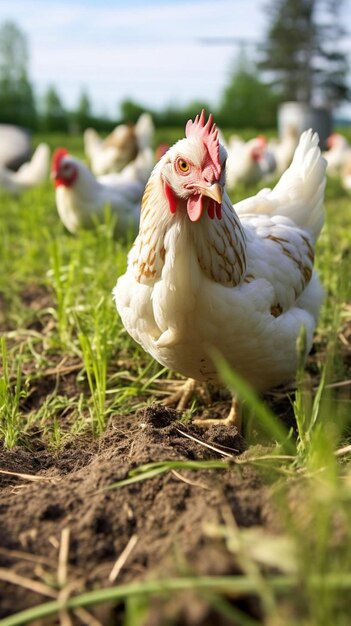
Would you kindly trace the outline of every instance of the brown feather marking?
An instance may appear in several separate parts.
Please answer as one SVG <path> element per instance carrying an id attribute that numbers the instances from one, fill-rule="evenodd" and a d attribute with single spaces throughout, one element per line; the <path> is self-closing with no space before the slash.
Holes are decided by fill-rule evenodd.
<path id="1" fill-rule="evenodd" d="M 247 274 L 244 279 L 244 282 L 249 283 L 256 279 L 255 278 L 253 274 Z"/>
<path id="2" fill-rule="evenodd" d="M 284 238 L 280 237 L 271 234 L 265 237 L 265 238 L 273 241 L 280 244 L 281 243 L 289 243 L 289 240 L 288 240 Z"/>
<path id="3" fill-rule="evenodd" d="M 232 234 L 226 223 L 222 223 L 221 226 L 222 233 L 224 230 L 227 242 L 223 237 L 224 247 L 229 246 L 233 249 L 234 255 L 238 264 L 240 269 L 240 273 L 243 274 L 246 265 L 245 260 L 245 253 L 242 246 L 240 240 L 238 243 L 240 247 L 240 252 L 233 246 L 232 239 Z M 234 230 L 239 230 L 243 238 L 243 233 L 240 222 L 234 218 L 235 225 Z M 234 283 L 233 282 L 234 286 L 238 283 Z M 224 256 L 220 254 L 221 257 Z"/>
<path id="4" fill-rule="evenodd" d="M 151 249 L 149 252 L 147 259 L 147 264 L 150 266 L 152 266 L 154 263 L 156 256 L 156 252 L 155 248 L 151 248 Z"/>
<path id="5" fill-rule="evenodd" d="M 109 147 L 116 147 L 114 148 L 125 150 L 132 160 L 136 157 L 138 150 L 137 139 L 134 128 L 131 126 L 126 126 L 125 133 L 123 136 L 119 135 L 112 131 L 104 140 L 104 146 Z"/>
<path id="6" fill-rule="evenodd" d="M 151 180 L 149 180 L 145 188 L 141 204 L 141 211 L 146 213 L 147 214 L 150 209 L 150 207 L 147 208 L 147 204 L 152 190 L 153 185 Z"/>
<path id="7" fill-rule="evenodd" d="M 305 284 L 308 284 L 310 282 L 312 275 L 312 271 L 308 266 L 304 265 L 301 262 L 300 266 L 300 270 L 304 278 L 305 282 Z"/>
<path id="8" fill-rule="evenodd" d="M 243 262 L 242 257 L 241 259 L 240 255 L 236 249 L 237 248 L 233 248 L 234 254 L 240 268 L 240 271 L 242 275 L 244 271 Z"/>
<path id="9" fill-rule="evenodd" d="M 272 305 L 270 311 L 272 316 L 274 317 L 278 317 L 283 313 L 283 309 L 281 305 L 278 302 L 276 305 Z"/>
<path id="10" fill-rule="evenodd" d="M 150 279 L 155 277 L 156 275 L 156 270 L 152 270 L 145 262 L 141 262 L 143 263 L 137 264 L 138 266 L 139 271 L 136 277 L 137 282 L 141 282 L 143 277 L 144 278 Z"/>
<path id="11" fill-rule="evenodd" d="M 275 242 L 279 244 L 282 250 L 284 255 L 288 257 L 295 263 L 299 270 L 302 276 L 302 291 L 311 279 L 312 273 L 311 268 L 304 264 L 298 259 L 284 246 L 283 242 L 289 243 L 288 240 L 271 235 L 269 235 L 265 238 Z M 301 237 L 306 244 L 308 249 L 307 255 L 313 264 L 314 256 L 313 251 L 309 242 L 302 234 Z"/>
<path id="12" fill-rule="evenodd" d="M 135 245 L 136 251 L 133 263 L 135 273 L 135 277 L 138 282 L 142 282 L 159 278 L 161 274 L 162 269 L 165 259 L 165 249 L 159 237 L 157 236 L 158 226 L 157 220 L 153 214 L 153 207 L 151 201 L 154 190 L 154 181 L 151 177 L 146 186 L 142 200 L 142 204 L 139 235 L 136 240 Z"/>
<path id="13" fill-rule="evenodd" d="M 302 290 L 310 280 L 312 275 L 312 272 L 310 268 L 302 263 L 302 262 L 291 254 L 289 250 L 287 250 L 283 245 L 282 247 L 283 253 L 287 256 L 295 263 L 299 270 L 302 276 L 303 281 Z"/>
<path id="14" fill-rule="evenodd" d="M 146 185 L 142 199 L 141 204 L 141 214 L 143 219 L 149 214 L 152 208 L 152 206 L 149 202 L 150 198 L 151 195 L 154 190 L 155 184 L 154 178 L 150 177 Z"/>
<path id="15" fill-rule="evenodd" d="M 307 256 L 308 254 L 308 257 L 313 264 L 314 260 L 314 251 L 311 245 L 309 240 L 305 236 L 301 235 L 302 238 L 306 245 L 308 249 Z"/>

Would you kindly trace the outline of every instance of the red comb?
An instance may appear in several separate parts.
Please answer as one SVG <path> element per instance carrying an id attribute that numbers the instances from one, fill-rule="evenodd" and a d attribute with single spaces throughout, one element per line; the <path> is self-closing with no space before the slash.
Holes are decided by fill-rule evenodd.
<path id="1" fill-rule="evenodd" d="M 68 151 L 64 148 L 60 147 L 55 150 L 55 151 L 52 158 L 52 164 L 51 168 L 53 172 L 57 171 L 60 165 L 62 159 L 67 155 L 68 155 Z"/>
<path id="2" fill-rule="evenodd" d="M 210 114 L 205 125 L 205 112 L 203 108 L 200 115 L 197 115 L 194 121 L 190 120 L 186 123 L 185 133 L 187 138 L 192 137 L 192 136 L 201 138 L 206 147 L 214 166 L 215 172 L 218 179 L 222 171 L 219 157 L 219 141 L 218 130 L 213 120 L 212 114 Z"/>
<path id="3" fill-rule="evenodd" d="M 326 144 L 328 148 L 332 148 L 333 147 L 335 142 L 337 142 L 338 136 L 338 134 L 334 132 L 327 137 Z"/>
<path id="4" fill-rule="evenodd" d="M 266 146 L 267 142 L 266 136 L 262 134 L 258 135 L 257 135 L 256 139 L 259 140 L 259 144 L 260 142 L 262 146 Z"/>

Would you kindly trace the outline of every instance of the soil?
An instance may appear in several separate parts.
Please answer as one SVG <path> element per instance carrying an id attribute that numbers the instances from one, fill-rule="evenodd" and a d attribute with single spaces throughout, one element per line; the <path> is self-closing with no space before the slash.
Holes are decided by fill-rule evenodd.
<path id="1" fill-rule="evenodd" d="M 250 466 L 215 471 L 211 470 L 170 472 L 119 489 L 105 490 L 113 483 L 127 477 L 129 470 L 147 462 L 177 459 L 192 460 L 221 459 L 221 454 L 187 437 L 189 434 L 235 455 L 245 450 L 244 441 L 236 432 L 222 426 L 213 426 L 207 429 L 179 424 L 176 412 L 157 405 L 141 410 L 134 418 L 113 418 L 105 434 L 97 441 L 86 443 L 81 447 L 67 447 L 58 454 L 51 453 L 41 444 L 28 450 L 22 447 L 0 452 L 0 466 L 2 470 L 37 476 L 36 482 L 9 474 L 1 474 L 0 509 L 0 566 L 26 578 L 43 582 L 54 581 L 57 574 L 59 550 L 62 530 L 69 529 L 69 550 L 67 568 L 67 581 L 75 581 L 73 592 L 111 585 L 109 578 L 112 568 L 132 537 L 136 537 L 136 544 L 119 573 L 116 584 L 181 574 L 234 574 L 240 572 L 237 563 L 222 541 L 208 537 L 205 525 L 221 523 L 230 513 L 240 526 L 274 526 L 274 515 L 266 489 Z M 214 609 L 202 598 L 189 602 L 189 594 L 184 594 L 174 603 L 156 603 L 151 623 L 162 625 L 170 618 L 174 624 L 211 624 Z M 0 583 L 0 617 L 48 600 L 44 596 L 26 589 L 19 584 Z M 107 605 L 96 608 L 96 614 L 103 623 L 122 624 L 123 611 Z M 259 617 L 260 609 L 256 600 L 247 597 L 242 608 L 250 614 Z M 216 615 L 216 624 L 226 624 L 226 618 Z"/>
<path id="2" fill-rule="evenodd" d="M 178 413 L 159 405 L 153 405 L 131 416 L 112 415 L 105 434 L 95 440 L 81 435 L 58 451 L 48 448 L 42 438 L 33 431 L 24 443 L 11 450 L 0 449 L 0 618 L 51 600 L 60 582 L 66 595 L 113 585 L 183 575 L 234 575 L 240 573 L 240 567 L 223 540 L 209 535 L 209 525 L 235 523 L 241 527 L 259 527 L 277 533 L 278 524 L 269 489 L 252 466 L 231 464 L 226 470 L 172 471 L 116 489 L 107 489 L 114 483 L 128 477 L 129 471 L 143 464 L 159 461 L 224 459 L 220 450 L 235 455 L 245 452 L 245 440 L 233 429 L 218 425 L 206 429 L 178 422 Z M 165 598 L 154 598 L 141 626 L 224 626 L 235 623 L 218 608 L 218 604 L 204 595 L 185 592 Z M 32 380 L 32 389 L 23 401 L 22 409 L 29 412 L 36 409 L 48 394 L 55 391 L 70 396 L 76 394 L 77 362 L 61 360 L 60 369 L 66 371 L 57 381 L 55 367 L 39 380 Z M 126 607 L 122 604 L 102 604 L 88 609 L 102 625 L 125 625 Z M 267 401 L 288 425 L 293 425 L 291 404 L 286 394 L 267 396 Z M 49 303 L 45 289 L 33 289 L 23 294 L 29 308 L 38 313 Z M 260 622 L 262 617 L 259 601 L 254 596 L 235 601 L 235 607 Z M 31 323 L 44 337 L 50 326 L 50 316 L 38 315 Z M 36 624 L 90 623 L 75 613 L 70 622 L 49 618 Z M 59 561 L 65 536 L 69 552 L 62 568 Z M 120 555 L 124 555 L 120 569 L 111 581 L 111 574 Z M 343 328 L 345 339 L 350 328 Z M 127 545 L 130 549 L 128 556 L 124 552 Z M 313 353 L 310 363 L 313 374 Z M 343 355 L 345 363 L 350 354 Z"/>

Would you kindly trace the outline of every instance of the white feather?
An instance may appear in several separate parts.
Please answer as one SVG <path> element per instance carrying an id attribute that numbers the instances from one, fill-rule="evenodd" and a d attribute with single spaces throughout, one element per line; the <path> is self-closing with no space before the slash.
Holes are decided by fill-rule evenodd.
<path id="1" fill-rule="evenodd" d="M 50 150 L 48 145 L 44 143 L 40 143 L 37 147 L 32 156 L 31 160 L 25 163 L 15 172 L 4 167 L 0 169 L 0 187 L 15 195 L 18 195 L 27 190 L 35 187 L 41 184 L 48 178 L 49 168 Z"/>

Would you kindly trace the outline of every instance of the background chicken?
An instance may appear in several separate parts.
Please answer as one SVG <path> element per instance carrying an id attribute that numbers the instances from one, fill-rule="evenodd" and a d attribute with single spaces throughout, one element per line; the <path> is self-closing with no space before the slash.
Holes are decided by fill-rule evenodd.
<path id="1" fill-rule="evenodd" d="M 71 233 L 75 233 L 81 228 L 92 228 L 96 223 L 104 220 L 106 207 L 110 207 L 111 211 L 117 218 L 117 233 L 121 234 L 131 227 L 136 227 L 139 220 L 141 199 L 145 188 L 145 184 L 153 165 L 153 157 L 149 150 L 142 151 L 134 163 L 134 168 L 130 165 L 128 170 L 124 173 L 106 175 L 97 178 L 83 162 L 70 155 L 64 148 L 58 148 L 54 154 L 52 162 L 52 175 L 56 189 L 56 203 L 59 215 L 64 225 Z"/>
<path id="2" fill-rule="evenodd" d="M 102 149 L 103 144 L 103 140 L 97 131 L 93 128 L 88 128 L 83 132 L 84 151 L 87 158 L 91 163 L 94 153 Z"/>
<path id="3" fill-rule="evenodd" d="M 351 192 L 351 148 L 345 156 L 343 164 L 341 168 L 340 175 L 341 184 L 344 189 L 349 192 Z"/>
<path id="4" fill-rule="evenodd" d="M 114 292 L 117 308 L 125 327 L 132 337 L 161 364 L 192 379 L 208 382 L 217 381 L 217 372 L 210 355 L 210 348 L 215 346 L 233 368 L 257 390 L 261 391 L 293 379 L 297 366 L 296 342 L 303 325 L 306 330 L 306 353 L 310 349 L 315 326 L 322 299 L 322 289 L 313 268 L 314 244 L 322 227 L 326 164 L 320 153 L 317 135 L 308 130 L 302 135 L 292 163 L 273 190 L 266 189 L 233 207 L 225 190 L 225 170 L 226 150 L 219 144 L 218 133 L 210 115 L 206 124 L 203 111 L 201 116 L 186 124 L 186 138 L 177 142 L 155 166 L 143 196 L 139 233 L 129 254 L 127 271 L 117 282 Z M 237 407 L 234 401 L 227 422 L 232 422 L 237 416 Z"/>
<path id="5" fill-rule="evenodd" d="M 298 133 L 296 127 L 292 125 L 288 125 L 285 129 L 280 140 L 272 140 L 267 143 L 267 151 L 273 155 L 276 164 L 275 173 L 277 175 L 282 175 L 291 163 L 298 143 Z"/>
<path id="6" fill-rule="evenodd" d="M 119 172 L 137 157 L 138 153 L 146 148 L 151 149 L 154 133 L 154 126 L 151 116 L 147 113 L 143 113 L 139 118 L 135 125 L 122 124 L 117 126 L 103 141 L 94 129 L 87 129 L 84 134 L 84 140 L 85 152 L 89 160 L 91 168 L 94 174 L 98 176 L 109 173 L 115 172 Z"/>
<path id="7" fill-rule="evenodd" d="M 44 143 L 40 143 L 37 147 L 30 161 L 23 164 L 17 171 L 13 171 L 4 167 L 0 168 L 0 189 L 2 188 L 14 195 L 18 195 L 27 190 L 37 186 L 43 182 L 48 178 L 50 161 L 50 153 L 49 146 Z"/>
<path id="8" fill-rule="evenodd" d="M 263 176 L 265 172 L 261 166 L 261 160 L 264 154 L 266 143 L 264 136 L 258 136 L 246 142 L 237 136 L 232 136 L 229 141 L 227 149 L 226 178 L 228 189 L 234 188 L 237 184 L 250 185 L 257 183 Z"/>
<path id="9" fill-rule="evenodd" d="M 29 160 L 32 153 L 31 137 L 28 131 L 18 126 L 11 124 L 0 124 L 0 167 L 4 167 L 12 170 L 16 170 L 24 163 Z"/>
<path id="10" fill-rule="evenodd" d="M 323 153 L 323 155 L 327 162 L 327 173 L 331 175 L 338 175 L 343 169 L 345 165 L 351 158 L 351 148 L 346 138 L 341 133 L 332 133 L 328 138 L 326 143 L 327 143 L 328 150 Z"/>
<path id="11" fill-rule="evenodd" d="M 153 150 L 147 146 L 139 151 L 135 159 L 126 165 L 120 172 L 112 173 L 99 177 L 99 181 L 122 182 L 137 182 L 142 184 L 143 191 L 145 187 L 152 170 L 155 163 L 155 156 Z"/>

